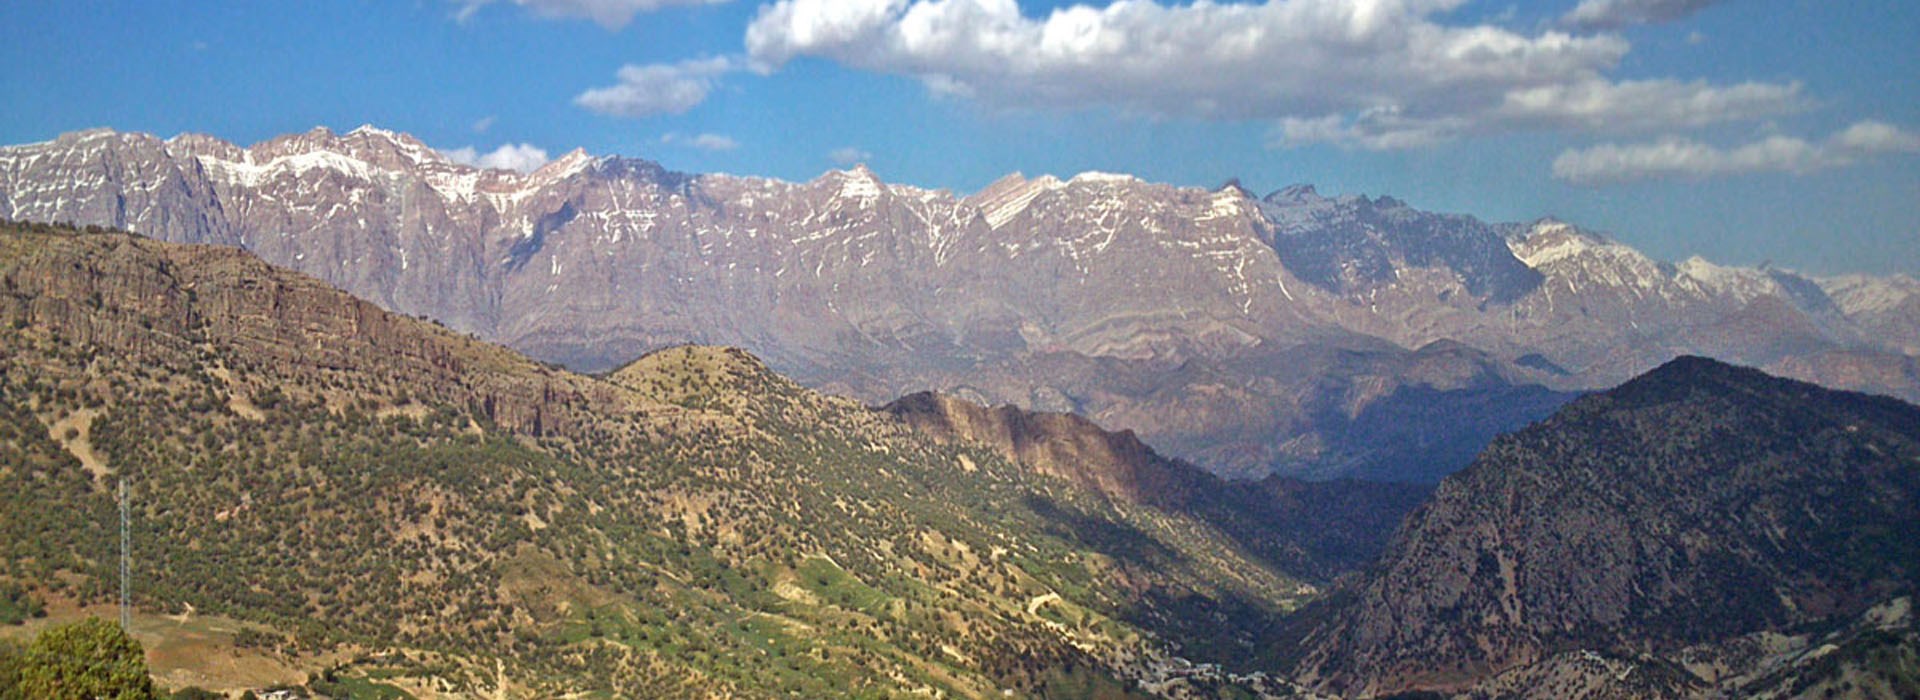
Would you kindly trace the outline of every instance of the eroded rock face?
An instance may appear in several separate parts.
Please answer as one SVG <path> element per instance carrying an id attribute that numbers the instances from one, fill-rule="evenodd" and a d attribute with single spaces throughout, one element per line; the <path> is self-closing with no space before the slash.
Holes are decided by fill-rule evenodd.
<path id="1" fill-rule="evenodd" d="M 923 391 L 900 399 L 880 409 L 916 431 L 944 444 L 968 444 L 985 447 L 1028 469 L 1064 480 L 1114 501 L 1191 514 L 1206 521 L 1256 555 L 1289 570 L 1319 572 L 1314 581 L 1329 582 L 1372 561 L 1402 518 L 1428 495 L 1428 488 L 1404 484 L 1350 481 L 1311 482 L 1272 476 L 1257 482 L 1227 481 L 1185 462 L 1160 455 L 1129 432 L 1111 432 L 1071 413 L 1030 412 L 1008 404 L 990 408 L 956 397 Z"/>
<path id="2" fill-rule="evenodd" d="M 32 327 L 58 329 L 59 341 L 94 352 L 125 353 L 193 366 L 215 345 L 231 351 L 222 354 L 322 385 L 342 367 L 369 368 L 372 376 L 404 390 L 409 399 L 471 406 L 501 429 L 529 435 L 542 435 L 576 425 L 584 412 L 629 410 L 625 401 L 602 385 L 587 384 L 449 330 L 425 333 L 415 324 L 316 280 L 272 267 L 241 250 L 214 246 L 164 246 L 139 237 L 115 233 L 22 236 L 9 233 L 0 280 L 0 325 L 18 330 Z M 268 387 L 239 387 L 242 394 Z"/>
<path id="3" fill-rule="evenodd" d="M 1920 327 L 1920 286 L 1905 278 L 1811 279 L 1780 271 L 1657 262 L 1622 244 L 1558 221 L 1506 225 L 1417 210 L 1391 198 L 1327 197 L 1301 186 L 1258 199 L 1236 185 L 1209 192 L 1092 172 L 1066 179 L 1012 175 L 970 196 L 887 183 L 866 168 L 829 172 L 810 182 L 674 173 L 648 161 L 571 153 L 528 174 L 460 166 L 410 136 L 365 127 L 340 135 L 322 128 L 242 148 L 211 137 L 79 132 L 51 142 L 0 148 L 0 218 L 116 226 L 163 240 L 237 245 L 397 312 L 423 316 L 577 370 L 607 370 L 658 347 L 690 342 L 742 346 L 809 384 L 877 403 L 928 388 L 1032 408 L 1076 411 L 1222 473 L 1428 479 L 1456 468 L 1491 435 L 1488 426 L 1429 421 L 1420 432 L 1448 445 L 1436 467 L 1374 452 L 1377 435 L 1346 426 L 1366 412 L 1369 392 L 1391 397 L 1403 385 L 1437 416 L 1478 414 L 1500 405 L 1502 430 L 1539 418 L 1558 403 L 1518 388 L 1538 384 L 1560 392 L 1612 385 L 1681 353 L 1701 353 L 1815 379 L 1841 377 L 1865 389 L 1920 399 L 1920 377 L 1863 370 L 1836 350 L 1913 358 Z M 1459 367 L 1486 367 L 1473 382 L 1428 382 L 1417 349 L 1453 344 Z M 1329 374 L 1324 384 L 1288 366 L 1301 361 Z"/>
<path id="4" fill-rule="evenodd" d="M 1504 673 L 1527 688 L 1586 668 L 1598 674 L 1636 665 L 1673 676 L 1655 696 L 1678 696 L 1714 687 L 1714 679 L 1673 672 L 1683 650 L 1827 619 L 1847 620 L 1914 588 L 1920 545 L 1907 535 L 1920 517 L 1920 408 L 1891 399 L 1834 391 L 1700 358 L 1680 358 L 1613 390 L 1577 400 L 1535 427 L 1496 440 L 1470 467 L 1444 481 L 1431 501 L 1414 512 L 1371 573 L 1331 597 L 1324 608 L 1304 618 L 1296 655 L 1302 675 L 1329 690 L 1368 694 L 1420 689 L 1465 690 Z M 1579 660 L 1581 649 L 1596 653 L 1591 664 Z"/>
<path id="5" fill-rule="evenodd" d="M 901 398 L 883 408 L 917 430 L 943 441 L 980 443 L 1038 471 L 1129 502 L 1173 506 L 1183 505 L 1199 491 L 1220 483 L 1201 470 L 1160 457 L 1130 432 L 1110 433 L 1079 416 L 1068 413 L 1032 413 L 1010 405 L 989 408 L 944 395 L 924 392 Z"/>

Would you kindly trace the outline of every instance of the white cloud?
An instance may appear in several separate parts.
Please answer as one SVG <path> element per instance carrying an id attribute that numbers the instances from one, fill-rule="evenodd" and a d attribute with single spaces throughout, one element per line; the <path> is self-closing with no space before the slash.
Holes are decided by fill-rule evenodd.
<path id="1" fill-rule="evenodd" d="M 832 151 L 827 155 L 831 161 L 842 166 L 848 166 L 867 161 L 872 160 L 873 153 L 854 147 L 843 147 Z"/>
<path id="2" fill-rule="evenodd" d="M 1834 135 L 1829 141 L 1833 146 L 1844 151 L 1856 153 L 1904 152 L 1909 153 L 1920 152 L 1920 135 L 1883 122 L 1869 120 L 1856 123 Z"/>
<path id="3" fill-rule="evenodd" d="M 711 92 L 720 77 L 731 69 L 732 62 L 723 57 L 694 59 L 672 64 L 626 65 L 617 72 L 618 84 L 587 90 L 573 100 L 577 105 L 598 113 L 626 117 L 642 117 L 660 114 L 681 114 L 703 102 Z"/>
<path id="4" fill-rule="evenodd" d="M 730 151 L 739 148 L 740 144 L 734 139 L 724 135 L 709 133 L 703 133 L 689 137 L 671 131 L 661 137 L 661 143 L 672 145 L 682 145 L 701 150 L 712 151 Z"/>
<path id="5" fill-rule="evenodd" d="M 526 173 L 537 169 L 549 161 L 548 153 L 543 149 L 524 143 L 519 144 L 505 144 L 488 153 L 482 154 L 470 146 L 441 151 L 448 159 L 460 164 L 489 169 L 505 169 Z"/>
<path id="6" fill-rule="evenodd" d="M 1335 114 L 1316 117 L 1284 117 L 1279 120 L 1271 146 L 1284 147 L 1329 143 L 1379 150 L 1415 148 L 1479 133 L 1518 129 L 1600 132 L 1637 132 L 1705 126 L 1723 122 L 1753 120 L 1806 108 L 1800 84 L 1745 83 L 1720 87 L 1697 81 L 1654 80 L 1614 82 L 1596 78 L 1580 82 L 1510 90 L 1495 104 L 1464 108 L 1454 113 L 1410 114 L 1397 107 L 1370 108 L 1350 115 Z"/>
<path id="7" fill-rule="evenodd" d="M 826 58 L 857 69 L 915 77 L 937 92 L 1015 108 L 1111 107 L 1145 116 L 1274 121 L 1278 146 L 1326 142 L 1370 148 L 1407 148 L 1482 132 L 1517 129 L 1656 129 L 1737 120 L 1792 111 L 1802 105 L 1798 84 L 1749 83 L 1730 87 L 1668 79 L 1621 82 L 1608 78 L 1632 46 L 1616 34 L 1581 36 L 1553 30 L 1530 35 L 1493 25 L 1448 25 L 1441 20 L 1466 0 L 1270 0 L 1260 3 L 1161 4 L 1164 0 L 1121 0 L 1100 8 L 1079 4 L 1053 10 L 1044 17 L 1025 17 L 1014 0 L 782 0 L 762 7 L 744 36 L 750 67 L 768 73 L 799 57 Z"/>
<path id="8" fill-rule="evenodd" d="M 1573 28 L 1583 30 L 1612 30 L 1631 25 L 1669 22 L 1685 18 L 1721 0 L 1583 0 L 1562 18 L 1562 23 Z"/>
<path id="9" fill-rule="evenodd" d="M 1582 186 L 1670 178 L 1694 179 L 1768 172 L 1804 173 L 1850 165 L 1874 156 L 1892 153 L 1920 153 L 1920 135 L 1882 122 L 1862 120 L 1817 143 L 1799 138 L 1777 135 L 1727 149 L 1680 138 L 1668 138 L 1652 143 L 1623 145 L 1607 144 L 1564 152 L 1555 159 L 1552 168 L 1555 178 Z"/>
<path id="10" fill-rule="evenodd" d="M 589 19 L 610 30 L 619 29 L 630 23 L 637 14 L 656 11 L 669 6 L 712 4 L 722 4 L 729 0 L 511 0 L 514 4 L 528 8 L 540 16 L 554 18 L 582 18 Z M 464 22 L 481 8 L 499 0 L 452 0 L 462 6 L 455 16 Z"/>
<path id="11" fill-rule="evenodd" d="M 473 123 L 471 129 L 476 134 L 483 134 L 489 130 L 496 121 L 496 116 L 490 115 L 477 120 Z"/>
<path id="12" fill-rule="evenodd" d="M 1517 121 L 1594 130 L 1634 131 L 1678 127 L 1697 127 L 1721 122 L 1753 120 L 1802 109 L 1808 105 L 1799 82 L 1781 83 L 1748 82 L 1720 88 L 1701 81 L 1683 82 L 1667 79 L 1615 82 L 1596 79 L 1580 82 L 1509 91 L 1494 114 Z"/>

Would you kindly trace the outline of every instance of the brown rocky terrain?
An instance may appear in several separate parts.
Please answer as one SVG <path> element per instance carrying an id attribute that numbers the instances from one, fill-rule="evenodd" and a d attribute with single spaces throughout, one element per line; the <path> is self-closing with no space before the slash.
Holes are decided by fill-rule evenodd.
<path id="1" fill-rule="evenodd" d="M 1830 390 L 1700 358 L 1679 358 L 1616 389 L 1578 399 L 1538 425 L 1498 439 L 1468 468 L 1444 480 L 1432 499 L 1412 514 L 1374 567 L 1292 622 L 1298 637 L 1290 648 L 1301 680 L 1326 690 L 1360 696 L 1426 689 L 1526 696 L 1691 697 L 1717 693 L 1748 695 L 1744 687 L 1817 638 L 1915 590 L 1920 581 L 1920 543 L 1909 535 L 1920 522 L 1920 409 L 1896 400 Z M 1915 639 L 1910 620 L 1862 644 L 1911 656 Z M 1790 637 L 1800 641 L 1764 654 L 1751 649 Z M 1891 683 L 1911 689 L 1916 681 L 1909 665 Z"/>
<path id="2" fill-rule="evenodd" d="M 939 442 L 981 445 L 1040 473 L 1069 481 L 1111 499 L 1199 517 L 1260 556 L 1289 571 L 1312 571 L 1311 580 L 1325 584 L 1372 561 L 1403 517 L 1428 496 L 1429 489 L 1416 485 L 1351 481 L 1310 481 L 1274 476 L 1255 482 L 1226 480 L 1183 461 L 1162 456 L 1129 432 L 1110 432 L 1075 414 L 1032 412 L 1009 405 L 990 408 L 949 396 L 926 392 L 906 396 L 880 409 Z"/>

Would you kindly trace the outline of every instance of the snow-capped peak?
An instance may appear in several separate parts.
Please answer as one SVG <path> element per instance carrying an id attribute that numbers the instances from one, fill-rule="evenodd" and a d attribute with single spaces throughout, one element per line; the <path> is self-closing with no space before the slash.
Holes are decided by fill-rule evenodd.
<path id="1" fill-rule="evenodd" d="M 375 136 L 390 139 L 395 139 L 399 136 L 395 132 L 379 128 L 371 124 L 362 124 L 349 132 L 348 135 L 360 135 Z"/>
<path id="2" fill-rule="evenodd" d="M 1709 292 L 1743 301 L 1770 294 L 1780 293 L 1780 284 L 1763 271 L 1751 268 L 1718 265 L 1698 256 L 1693 256 L 1675 266 L 1679 276 L 1688 279 Z"/>
<path id="3" fill-rule="evenodd" d="M 1553 217 L 1545 217 L 1535 221 L 1527 231 L 1527 236 L 1550 235 L 1564 233 L 1578 233 L 1576 229 L 1570 224 Z"/>
<path id="4" fill-rule="evenodd" d="M 884 186 L 876 175 L 862 163 L 848 170 L 835 172 L 842 183 L 836 197 L 844 199 L 869 200 L 878 198 L 884 190 Z"/>
<path id="5" fill-rule="evenodd" d="M 1604 238 L 1581 230 L 1566 223 L 1551 219 L 1541 219 L 1533 224 L 1522 237 L 1508 241 L 1508 246 L 1515 256 L 1528 266 L 1537 269 L 1542 266 L 1600 250 L 1611 250 L 1621 247 Z"/>
<path id="6" fill-rule="evenodd" d="M 1108 185 L 1125 184 L 1139 181 L 1137 177 L 1129 174 L 1105 172 L 1101 171 L 1085 171 L 1074 176 L 1069 180 L 1069 184 L 1087 184 Z"/>
<path id="7" fill-rule="evenodd" d="M 528 174 L 531 178 L 550 181 L 564 179 L 585 170 L 598 160 L 586 152 L 584 148 L 576 148 L 559 158 L 549 162 Z"/>

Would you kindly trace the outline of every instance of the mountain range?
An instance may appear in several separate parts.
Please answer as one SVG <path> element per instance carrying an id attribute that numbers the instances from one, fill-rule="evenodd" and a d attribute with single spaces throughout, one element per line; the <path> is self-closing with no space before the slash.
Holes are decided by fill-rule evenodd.
<path id="1" fill-rule="evenodd" d="M 119 232 L 4 223 L 0 228 L 0 457 L 0 584 L 57 620 L 105 608 L 116 580 L 113 482 L 127 483 L 135 627 L 164 686 L 256 687 L 264 677 L 331 695 L 748 697 L 833 696 L 1300 698 L 1436 694 L 1474 698 L 1902 697 L 1920 690 L 1920 622 L 1911 609 L 1920 578 L 1920 409 L 1896 399 L 1828 389 L 1698 357 L 1681 357 L 1497 439 L 1435 488 L 1351 481 L 1228 481 L 1075 414 L 978 405 L 947 394 L 916 393 L 877 409 L 803 388 L 739 349 L 676 345 L 596 376 L 572 373 L 424 320 L 394 314 L 231 247 L 169 244 Z"/>
<path id="2" fill-rule="evenodd" d="M 1493 435 L 1538 420 L 1578 393 L 1613 385 L 1681 354 L 1702 354 L 1828 385 L 1920 400 L 1920 284 L 1908 277 L 1814 277 L 1781 270 L 1656 261 L 1609 237 L 1552 219 L 1505 225 L 1418 210 L 1390 197 L 1324 196 L 1302 185 L 1258 197 L 1234 183 L 1212 190 L 1175 187 L 1112 174 L 1004 178 L 970 196 L 887 183 L 862 166 L 803 182 L 674 172 L 644 160 L 570 153 L 528 174 L 463 166 L 408 135 L 364 127 L 340 135 L 323 128 L 244 147 L 194 133 L 168 139 L 101 129 L 64 135 L 54 141 L 0 148 L 0 218 L 116 227 L 167 241 L 236 245 L 400 313 L 422 316 L 579 371 L 607 371 L 653 349 L 688 342 L 742 346 L 807 385 L 877 404 L 930 388 L 983 404 L 1078 413 L 1222 475 L 1432 481 L 1464 465 Z"/>

